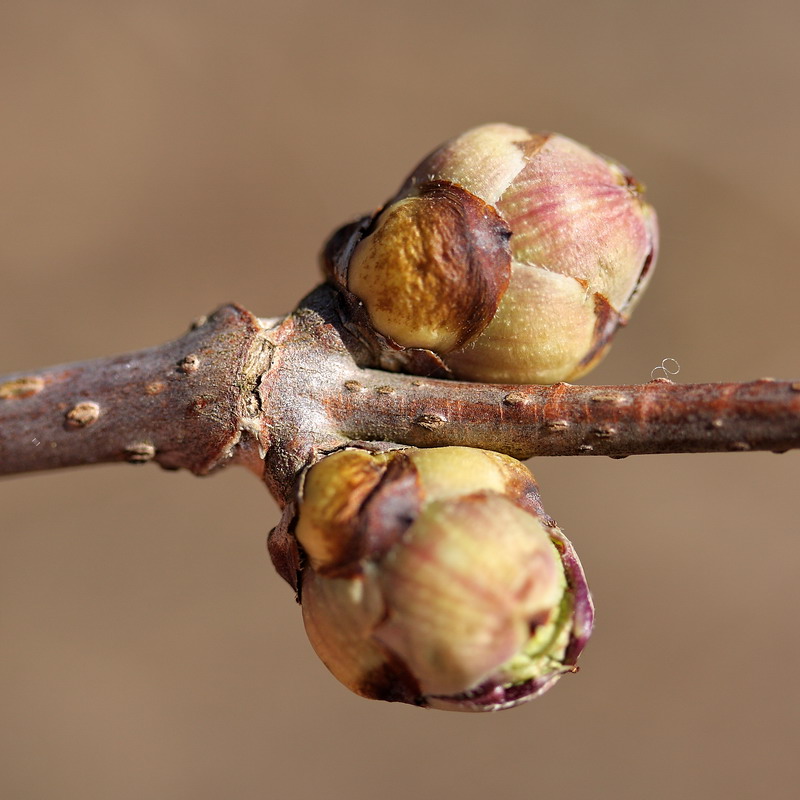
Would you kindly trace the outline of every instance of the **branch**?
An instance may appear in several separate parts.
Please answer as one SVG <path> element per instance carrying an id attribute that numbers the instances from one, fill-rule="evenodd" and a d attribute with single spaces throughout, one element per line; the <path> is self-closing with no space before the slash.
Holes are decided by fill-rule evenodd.
<path id="1" fill-rule="evenodd" d="M 298 470 L 323 454 L 353 441 L 389 442 L 417 446 L 461 445 L 494 450 L 522 459 L 545 455 L 605 455 L 615 457 L 649 453 L 708 452 L 763 450 L 783 451 L 800 447 L 800 383 L 763 380 L 741 384 L 676 384 L 662 379 L 635 386 L 574 386 L 561 383 L 550 386 L 495 385 L 438 380 L 359 367 L 369 357 L 341 321 L 335 299 L 324 285 L 307 297 L 299 309 L 269 335 L 274 349 L 271 369 L 258 388 L 272 446 L 266 456 L 266 479 L 276 497 L 288 497 Z"/>
<path id="2" fill-rule="evenodd" d="M 247 419 L 258 409 L 252 406 L 256 377 L 264 368 L 258 361 L 264 345 L 258 320 L 242 308 L 228 305 L 201 322 L 180 339 L 161 346 L 129 354 L 0 378 L 0 475 L 93 463 L 123 461 L 134 463 L 156 462 L 169 469 L 185 468 L 201 476 L 230 457 L 242 442 Z"/>
<path id="3" fill-rule="evenodd" d="M 330 286 L 316 289 L 293 314 L 278 322 L 261 321 L 237 306 L 224 307 L 179 340 L 140 352 L 0 379 L 0 475 L 98 462 L 155 462 L 169 469 L 185 468 L 201 476 L 227 463 L 241 463 L 262 477 L 281 503 L 290 498 L 298 472 L 324 454 L 358 440 L 428 447 L 458 445 L 495 450 L 521 459 L 544 455 L 604 455 L 616 457 L 648 453 L 744 451 L 800 449 L 800 383 L 762 379 L 751 383 L 683 385 L 661 380 L 635 386 L 520 386 L 454 382 L 363 368 L 366 352 L 341 321 Z"/>
<path id="4" fill-rule="evenodd" d="M 599 455 L 618 457 L 641 454 L 767 450 L 781 452 L 800 447 L 800 383 L 767 379 L 746 383 L 680 385 L 661 379 L 642 385 L 614 386 L 577 386 L 561 383 L 550 386 L 504 386 L 415 379 L 363 370 L 349 385 L 350 395 L 343 398 L 334 410 L 343 432 L 355 439 L 380 439 L 418 446 L 462 445 L 499 451 L 523 459 L 538 456 Z"/>

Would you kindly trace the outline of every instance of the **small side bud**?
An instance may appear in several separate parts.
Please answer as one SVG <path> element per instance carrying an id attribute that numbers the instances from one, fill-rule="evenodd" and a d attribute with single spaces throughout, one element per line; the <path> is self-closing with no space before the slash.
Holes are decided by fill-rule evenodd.
<path id="1" fill-rule="evenodd" d="M 326 457 L 308 470 L 297 500 L 298 514 L 282 524 L 283 534 L 293 526 L 302 562 L 298 587 L 306 629 L 313 646 L 331 672 L 350 689 L 367 697 L 459 711 L 483 711 L 511 707 L 538 695 L 572 668 L 591 631 L 592 608 L 583 573 L 569 543 L 541 509 L 537 486 L 527 469 L 514 459 L 487 451 L 451 447 L 426 450 L 409 449 L 377 453 L 349 449 Z"/>

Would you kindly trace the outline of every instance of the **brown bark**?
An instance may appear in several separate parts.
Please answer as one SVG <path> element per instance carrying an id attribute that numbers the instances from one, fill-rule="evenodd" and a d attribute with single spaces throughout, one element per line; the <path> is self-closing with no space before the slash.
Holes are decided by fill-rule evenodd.
<path id="1" fill-rule="evenodd" d="M 131 354 L 66 365 L 0 378 L 0 475 L 92 463 L 122 461 L 137 463 L 156 462 L 166 468 L 184 468 L 203 475 L 230 457 L 241 442 L 248 420 L 258 413 L 253 393 L 257 374 L 264 370 L 258 362 L 264 346 L 259 321 L 248 312 L 236 306 L 225 306 L 177 340 L 167 344 Z"/>
<path id="2" fill-rule="evenodd" d="M 521 458 L 545 455 L 604 455 L 616 457 L 647 453 L 720 452 L 800 448 L 800 382 L 762 380 L 749 383 L 684 385 L 662 380 L 634 386 L 507 386 L 437 380 L 364 368 L 365 352 L 341 321 L 331 289 L 321 286 L 290 316 L 276 323 L 261 321 L 239 307 L 226 306 L 175 342 L 128 355 L 70 365 L 0 379 L 0 475 L 107 461 L 142 463 L 152 460 L 166 468 L 185 468 L 200 476 L 226 463 L 243 463 L 262 477 L 281 503 L 289 497 L 298 472 L 321 455 L 356 440 L 419 446 L 461 445 L 490 449 Z"/>
<path id="3" fill-rule="evenodd" d="M 566 384 L 547 386 L 495 385 L 438 380 L 358 367 L 363 354 L 340 322 L 335 301 L 322 287 L 307 298 L 300 310 L 275 331 L 273 367 L 259 388 L 267 428 L 274 445 L 267 454 L 267 481 L 278 498 L 287 494 L 298 470 L 321 454 L 354 440 L 421 446 L 463 445 L 494 450 L 523 459 L 535 456 L 578 455 L 604 455 L 616 457 L 647 453 L 777 451 L 800 448 L 800 382 L 763 380 L 740 384 L 678 384 L 663 380 L 632 386 L 574 386 Z"/>
<path id="4" fill-rule="evenodd" d="M 577 386 L 561 383 L 550 386 L 487 385 L 418 379 L 409 381 L 365 370 L 352 395 L 337 404 L 334 413 L 343 431 L 354 438 L 383 439 L 424 447 L 457 444 L 500 451 L 521 459 L 537 456 L 598 455 L 617 457 L 640 454 L 766 450 L 780 452 L 800 447 L 800 382 L 761 380 L 747 383 L 682 385 L 661 379 L 642 385 L 612 386 Z"/>

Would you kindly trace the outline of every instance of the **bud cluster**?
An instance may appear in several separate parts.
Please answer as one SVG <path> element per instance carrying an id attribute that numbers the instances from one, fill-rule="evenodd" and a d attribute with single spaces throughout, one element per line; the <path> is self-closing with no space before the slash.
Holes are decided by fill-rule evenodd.
<path id="1" fill-rule="evenodd" d="M 543 692 L 573 666 L 591 631 L 592 606 L 581 567 L 569 542 L 541 508 L 537 487 L 530 472 L 514 458 L 459 446 L 423 450 L 412 448 L 374 452 L 353 448 L 339 451 L 320 460 L 306 472 L 296 502 L 288 506 L 282 523 L 270 536 L 270 551 L 279 570 L 297 589 L 310 642 L 327 667 L 343 683 L 361 696 L 460 711 L 486 711 L 514 706 Z"/>
<path id="2" fill-rule="evenodd" d="M 473 129 L 439 147 L 413 171 L 396 196 L 374 215 L 340 229 L 329 241 L 323 258 L 328 277 L 340 288 L 354 326 L 372 347 L 379 366 L 417 371 L 420 351 L 426 351 L 441 373 L 468 380 L 510 383 L 549 383 L 581 377 L 603 356 L 617 327 L 625 323 L 654 266 L 658 238 L 655 212 L 644 200 L 642 186 L 620 165 L 559 134 L 534 134 L 515 126 L 496 124 Z"/>

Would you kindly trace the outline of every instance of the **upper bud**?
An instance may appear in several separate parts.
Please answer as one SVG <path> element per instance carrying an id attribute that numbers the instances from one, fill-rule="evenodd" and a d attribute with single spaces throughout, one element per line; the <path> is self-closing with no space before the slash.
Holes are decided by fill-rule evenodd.
<path id="1" fill-rule="evenodd" d="M 616 328 L 625 322 L 653 267 L 657 245 L 657 226 L 653 209 L 643 200 L 642 188 L 623 167 L 558 134 L 531 134 L 519 127 L 496 124 L 473 129 L 437 149 L 414 170 L 395 197 L 372 217 L 341 229 L 330 241 L 325 252 L 326 270 L 348 298 L 355 323 L 376 348 L 376 360 L 385 366 L 405 365 L 396 352 L 416 348 L 430 350 L 454 376 L 482 381 L 544 383 L 576 378 L 593 366 L 606 349 Z"/>
<path id="2" fill-rule="evenodd" d="M 475 711 L 510 707 L 538 695 L 573 667 L 591 629 L 592 608 L 583 574 L 572 548 L 540 506 L 536 485 L 527 469 L 514 459 L 487 451 L 452 447 L 427 450 L 410 449 L 376 453 L 355 449 L 340 451 L 321 460 L 305 474 L 297 516 L 292 512 L 271 536 L 270 549 L 281 567 L 287 543 L 276 541 L 292 535 L 306 561 L 297 587 L 302 601 L 304 621 L 312 645 L 333 674 L 351 689 L 364 696 L 448 709 Z"/>

